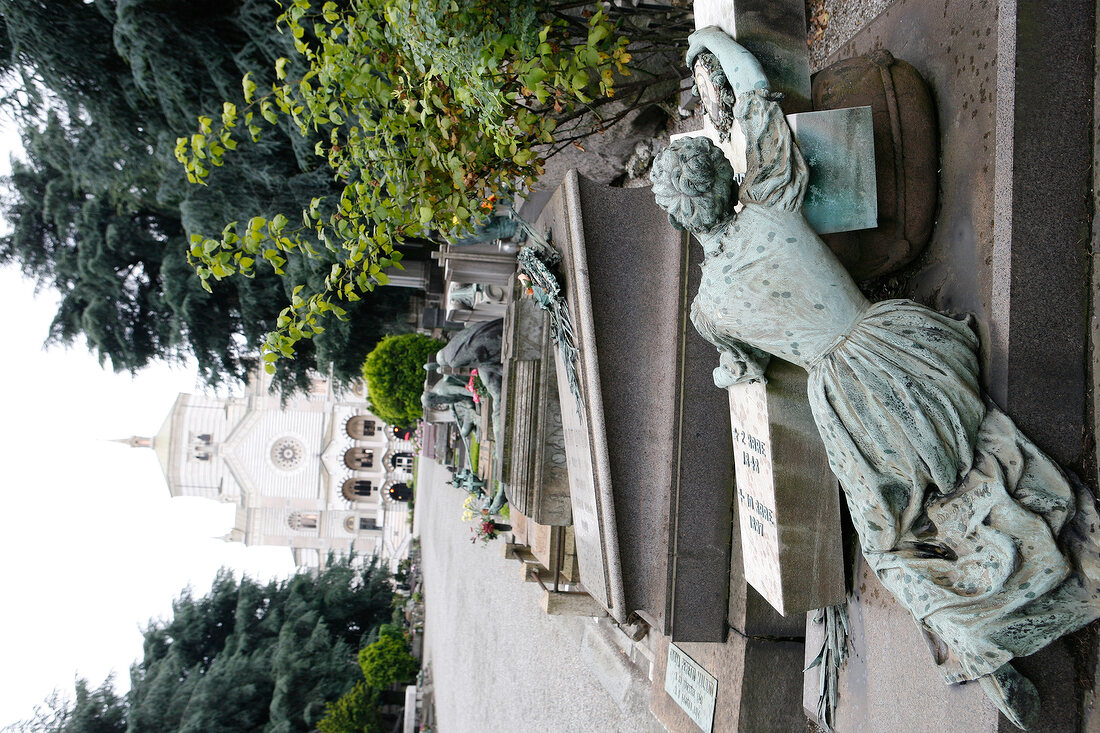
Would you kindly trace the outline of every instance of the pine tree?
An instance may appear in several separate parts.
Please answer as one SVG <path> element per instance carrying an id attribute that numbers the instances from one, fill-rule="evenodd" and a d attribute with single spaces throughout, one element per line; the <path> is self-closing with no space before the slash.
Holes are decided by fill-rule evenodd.
<path id="1" fill-rule="evenodd" d="M 14 166 L 3 207 L 14 230 L 0 241 L 0 262 L 14 263 L 42 286 L 59 290 L 61 302 L 48 339 L 65 345 L 84 339 L 103 364 L 120 371 L 137 371 L 152 362 L 195 356 L 203 379 L 211 384 L 244 379 L 254 366 L 260 343 L 290 299 L 293 282 L 322 281 L 334 260 L 288 262 L 286 279 L 266 269 L 253 279 L 237 278 L 215 284 L 213 293 L 205 293 L 187 260 L 190 233 L 217 234 L 226 222 L 291 209 L 303 200 L 337 191 L 309 141 L 288 128 L 269 132 L 260 144 L 247 146 L 204 187 L 189 186 L 172 153 L 176 137 L 193 129 L 198 115 L 220 107 L 222 99 L 241 101 L 241 77 L 249 70 L 262 83 L 278 56 L 296 57 L 287 38 L 274 28 L 279 6 L 267 0 L 0 0 L 0 73 L 21 87 L 5 100 L 21 124 L 27 160 Z M 282 367 L 275 383 L 287 393 L 308 385 L 310 369 L 327 372 L 330 362 L 338 382 L 355 378 L 363 358 L 384 334 L 402 330 L 409 290 L 387 288 L 347 307 L 349 320 L 333 325 Z"/>
<path id="2" fill-rule="evenodd" d="M 110 679 L 93 691 L 84 680 L 78 681 L 73 701 L 52 698 L 39 707 L 37 717 L 12 729 L 18 733 L 238 733 L 245 730 L 269 733 L 308 733 L 325 714 L 325 703 L 336 701 L 363 678 L 356 654 L 391 615 L 392 591 L 387 575 L 372 565 L 357 570 L 348 560 L 338 560 L 316 574 L 303 573 L 286 580 L 260 584 L 247 578 L 238 581 L 227 571 L 220 572 L 207 595 L 197 598 L 188 590 L 175 601 L 171 620 L 152 623 L 145 631 L 143 658 L 131 667 L 131 692 L 124 698 L 115 694 Z"/>

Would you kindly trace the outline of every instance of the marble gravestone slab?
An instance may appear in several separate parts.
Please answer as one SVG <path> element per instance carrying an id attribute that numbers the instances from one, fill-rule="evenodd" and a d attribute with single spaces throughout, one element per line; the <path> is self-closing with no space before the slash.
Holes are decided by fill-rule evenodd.
<path id="1" fill-rule="evenodd" d="M 733 460 L 725 395 L 713 386 L 711 377 L 717 354 L 690 326 L 687 306 L 701 275 L 702 249 L 671 228 L 648 188 L 618 189 L 590 182 L 572 171 L 550 199 L 535 228 L 550 233 L 553 246 L 562 254 L 561 275 L 579 352 L 577 367 L 582 402 L 579 413 L 558 353 L 558 390 L 564 427 L 575 535 L 582 585 L 608 605 L 606 610 L 619 621 L 636 611 L 659 632 L 677 641 L 724 641 L 726 634 L 732 522 Z"/>
<path id="2" fill-rule="evenodd" d="M 773 358 L 767 373 L 768 384 L 756 383 L 736 385 L 728 389 L 736 472 L 736 502 L 745 579 L 781 614 L 788 616 L 844 602 L 845 594 L 838 483 L 832 473 L 805 398 L 806 373 L 799 367 Z"/>
<path id="3" fill-rule="evenodd" d="M 518 511 L 540 525 L 569 525 L 572 521 L 563 427 L 557 388 L 557 378 L 547 314 L 531 297 L 526 297 L 513 278 L 510 288 L 512 295 L 506 311 L 502 344 L 502 397 L 503 443 L 501 453 L 501 479 L 510 503 Z"/>
<path id="4" fill-rule="evenodd" d="M 628 612 L 625 605 L 614 504 L 607 469 L 606 445 L 593 445 L 589 423 L 602 424 L 602 412 L 583 407 L 568 389 L 568 381 L 560 353 L 555 353 L 555 362 L 566 455 L 571 508 L 580 580 L 585 590 L 619 622 L 625 622 Z M 556 193 L 543 212 L 556 203 Z"/>

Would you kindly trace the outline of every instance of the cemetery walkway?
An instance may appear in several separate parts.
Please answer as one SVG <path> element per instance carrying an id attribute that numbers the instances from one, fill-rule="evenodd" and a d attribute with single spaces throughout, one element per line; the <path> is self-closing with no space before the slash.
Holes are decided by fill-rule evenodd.
<path id="1" fill-rule="evenodd" d="M 486 546 L 471 544 L 470 524 L 461 521 L 463 492 L 446 484 L 450 472 L 423 457 L 420 462 L 415 511 L 416 531 L 420 536 L 425 605 L 424 661 L 431 666 L 437 729 L 446 733 L 484 733 L 531 730 L 561 733 L 600 731 L 610 733 L 657 733 L 665 730 L 648 711 L 648 689 L 638 684 L 617 702 L 600 682 L 599 671 L 582 649 L 583 630 L 594 621 L 586 618 L 545 615 L 539 605 L 539 587 L 522 581 L 518 563 L 504 559 L 500 540 Z"/>

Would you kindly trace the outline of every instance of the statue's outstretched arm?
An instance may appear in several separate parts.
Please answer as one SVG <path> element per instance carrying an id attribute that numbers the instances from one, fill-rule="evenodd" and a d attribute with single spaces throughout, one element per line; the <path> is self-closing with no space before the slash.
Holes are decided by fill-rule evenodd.
<path id="1" fill-rule="evenodd" d="M 747 169 L 745 180 L 741 187 L 741 201 L 794 211 L 800 211 L 807 187 L 808 175 L 806 164 L 792 136 L 784 114 L 768 90 L 758 90 L 738 97 L 734 109 L 734 117 L 745 136 Z"/>
<path id="2" fill-rule="evenodd" d="M 767 89 L 769 85 L 762 66 L 752 54 L 717 26 L 713 25 L 697 30 L 688 37 L 689 49 L 686 59 L 688 69 L 692 67 L 697 56 L 704 51 L 712 52 L 718 60 L 737 98 L 756 89 Z"/>

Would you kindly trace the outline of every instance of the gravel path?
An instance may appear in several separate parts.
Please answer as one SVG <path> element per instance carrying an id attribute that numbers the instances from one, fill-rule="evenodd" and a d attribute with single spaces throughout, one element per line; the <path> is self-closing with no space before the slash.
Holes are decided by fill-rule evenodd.
<path id="1" fill-rule="evenodd" d="M 417 485 L 416 522 L 421 541 L 425 604 L 424 659 L 431 667 L 437 728 L 440 733 L 485 733 L 524 731 L 547 733 L 647 733 L 665 730 L 648 712 L 647 694 L 632 695 L 622 711 L 596 677 L 580 647 L 587 619 L 545 615 L 539 607 L 540 590 L 536 584 L 522 582 L 518 562 L 504 559 L 500 541 L 485 546 L 470 544 L 469 525 L 461 521 L 463 493 L 443 482 L 450 477 L 446 470 L 422 457 Z"/>

